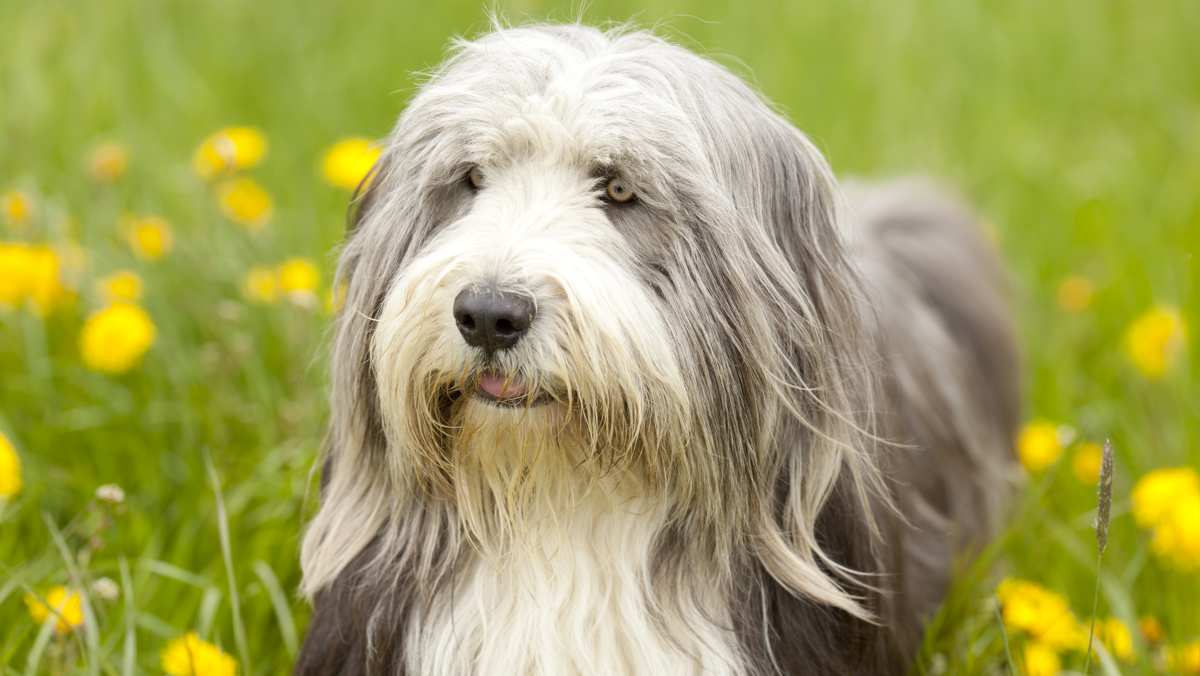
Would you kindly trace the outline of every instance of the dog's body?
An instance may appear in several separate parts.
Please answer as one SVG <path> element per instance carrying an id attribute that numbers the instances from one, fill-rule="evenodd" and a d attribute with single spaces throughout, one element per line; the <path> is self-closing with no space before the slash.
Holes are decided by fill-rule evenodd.
<path id="1" fill-rule="evenodd" d="M 464 45 L 412 102 L 398 124 L 360 206 L 340 270 L 350 287 L 334 350 L 333 419 L 319 512 L 304 541 L 305 588 L 316 606 L 297 674 L 808 674 L 904 672 L 926 619 L 944 593 L 955 555 L 986 537 L 1000 513 L 1017 410 L 1016 357 L 996 263 L 967 211 L 920 183 L 850 188 L 844 214 L 829 169 L 808 140 L 721 67 L 647 34 L 562 26 L 507 29 Z"/>

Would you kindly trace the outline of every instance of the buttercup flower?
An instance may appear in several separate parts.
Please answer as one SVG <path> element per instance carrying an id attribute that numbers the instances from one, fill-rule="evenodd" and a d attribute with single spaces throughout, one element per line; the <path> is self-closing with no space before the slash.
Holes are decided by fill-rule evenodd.
<path id="1" fill-rule="evenodd" d="M 1020 461 L 1027 470 L 1034 473 L 1040 472 L 1057 461 L 1063 450 L 1063 445 L 1059 427 L 1052 423 L 1040 421 L 1027 424 L 1020 432 L 1017 443 L 1017 450 Z"/>
<path id="2" fill-rule="evenodd" d="M 26 595 L 24 601 L 33 620 L 39 624 L 45 623 L 52 616 L 56 618 L 55 625 L 55 631 L 60 634 L 65 634 L 82 625 L 84 618 L 81 595 L 77 591 L 68 589 L 62 586 L 56 586 L 39 595 L 32 593 Z"/>
<path id="3" fill-rule="evenodd" d="M 143 289 L 142 279 L 134 272 L 130 270 L 119 270 L 108 276 L 101 279 L 98 284 L 100 295 L 109 303 L 124 301 L 133 302 L 140 300 Z"/>
<path id="4" fill-rule="evenodd" d="M 277 275 L 274 269 L 263 267 L 252 267 L 246 274 L 243 280 L 242 291 L 245 298 L 254 302 L 269 303 L 276 301 L 279 292 Z"/>
<path id="5" fill-rule="evenodd" d="M 83 327 L 80 340 L 81 355 L 85 365 L 96 371 L 115 374 L 126 372 L 135 366 L 154 342 L 157 329 L 144 309 L 130 303 L 118 302 L 95 312 L 87 319 Z"/>
<path id="6" fill-rule="evenodd" d="M 237 671 L 237 664 L 233 657 L 224 652 L 217 646 L 203 640 L 194 632 L 190 632 L 170 642 L 161 655 L 161 668 L 170 676 L 234 676 Z"/>
<path id="7" fill-rule="evenodd" d="M 368 175 L 381 153 L 380 147 L 369 139 L 357 137 L 340 140 L 327 150 L 322 161 L 322 172 L 326 181 L 333 186 L 347 190 L 354 190 Z"/>
<path id="8" fill-rule="evenodd" d="M 1167 518 L 1171 510 L 1187 496 L 1200 494 L 1200 477 L 1195 470 L 1189 467 L 1157 469 L 1146 474 L 1136 483 L 1132 493 L 1132 509 L 1135 520 L 1140 527 L 1151 527 Z"/>
<path id="9" fill-rule="evenodd" d="M 320 273 L 317 267 L 312 261 L 302 258 L 292 258 L 280 264 L 277 271 L 278 277 L 279 290 L 293 300 L 308 301 L 314 299 L 320 280 Z"/>
<path id="10" fill-rule="evenodd" d="M 0 503 L 19 494 L 22 487 L 21 462 L 14 445 L 4 434 L 0 432 Z"/>
<path id="11" fill-rule="evenodd" d="M 261 131 L 254 127 L 228 127 L 218 131 L 204 140 L 196 150 L 193 156 L 193 169 L 201 178 L 210 179 L 222 174 L 250 168 L 262 163 L 267 151 L 267 141 Z"/>
<path id="12" fill-rule="evenodd" d="M 0 211 L 3 215 L 5 221 L 13 230 L 22 230 L 29 225 L 32 219 L 33 207 L 32 199 L 25 193 L 15 190 L 11 190 L 0 196 Z"/>
<path id="13" fill-rule="evenodd" d="M 1142 374 L 1151 379 L 1161 378 L 1178 359 L 1184 350 L 1187 334 L 1187 327 L 1182 317 L 1177 309 L 1169 306 L 1156 306 L 1135 320 L 1126 332 L 1125 340 L 1127 353 L 1133 363 Z"/>
<path id="14" fill-rule="evenodd" d="M 1102 446 L 1093 442 L 1085 442 L 1077 446 L 1072 457 L 1072 469 L 1077 479 L 1086 484 L 1094 484 L 1098 481 L 1102 462 Z"/>
<path id="15" fill-rule="evenodd" d="M 129 219 L 126 224 L 126 237 L 134 254 L 141 259 L 151 261 L 159 260 L 171 251 L 173 247 L 173 237 L 169 224 L 165 219 L 155 216 L 144 216 Z"/>
<path id="16" fill-rule="evenodd" d="M 115 143 L 104 143 L 95 147 L 89 155 L 87 163 L 89 172 L 94 180 L 101 183 L 113 183 L 120 179 L 126 172 L 128 165 L 128 152 L 122 145 Z"/>
<path id="17" fill-rule="evenodd" d="M 273 212 L 273 202 L 271 196 L 259 183 L 247 177 L 229 179 L 218 187 L 217 194 L 219 204 L 222 211 L 228 218 L 252 231 L 261 230 L 269 221 Z"/>
<path id="18" fill-rule="evenodd" d="M 1061 661 L 1057 653 L 1053 648 L 1039 642 L 1030 642 L 1024 648 L 1024 663 L 1026 676 L 1057 676 L 1061 671 Z"/>
<path id="19" fill-rule="evenodd" d="M 1030 581 L 1007 577 L 998 587 L 996 594 L 1000 601 L 1005 625 L 1016 631 L 1023 632 L 1036 641 L 1055 650 L 1080 649 L 1086 645 L 1087 634 L 1072 612 L 1065 598 Z"/>
<path id="20" fill-rule="evenodd" d="M 1062 309 L 1072 313 L 1084 312 L 1091 304 L 1095 291 L 1093 282 L 1085 276 L 1073 275 L 1064 279 L 1059 285 L 1057 291 L 1057 302 Z"/>

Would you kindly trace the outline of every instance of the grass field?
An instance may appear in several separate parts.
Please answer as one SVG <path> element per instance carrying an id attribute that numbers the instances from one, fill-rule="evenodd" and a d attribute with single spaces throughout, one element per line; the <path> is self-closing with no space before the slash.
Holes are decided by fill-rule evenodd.
<path id="1" fill-rule="evenodd" d="M 0 661 L 4 674 L 181 672 L 163 651 L 191 631 L 228 654 L 197 674 L 266 674 L 286 673 L 309 614 L 298 595 L 298 536 L 317 499 L 311 468 L 324 432 L 328 288 L 349 194 L 322 178 L 322 156 L 340 138 L 382 138 L 414 89 L 412 73 L 436 65 L 450 36 L 486 29 L 486 15 L 476 3 L 349 0 L 340 3 L 0 0 L 0 222 L 0 339 L 0 430 L 20 459 L 19 470 L 1 455 L 0 508 Z M 1078 634 L 1096 614 L 1106 646 L 1090 665 L 1094 673 L 1200 672 L 1200 489 L 1185 471 L 1133 489 L 1152 469 L 1200 467 L 1200 361 L 1187 355 L 1200 328 L 1200 40 L 1200 5 L 1194 2 L 881 0 L 745 4 L 698 0 L 594 1 L 582 14 L 592 22 L 633 19 L 715 57 L 753 80 L 810 134 L 840 174 L 928 173 L 948 179 L 980 205 L 1011 267 L 1026 357 L 1028 475 L 1006 534 L 989 553 L 991 571 L 967 570 L 928 635 L 919 672 L 954 674 L 1083 671 Z M 261 163 L 242 172 L 267 191 L 274 206 L 268 221 L 261 195 L 197 177 L 192 157 L 205 137 L 229 126 L 253 126 L 269 144 Z M 80 349 L 87 318 L 136 284 L 97 285 L 117 270 L 132 270 L 142 282 L 140 299 L 112 322 L 148 342 L 142 307 L 155 329 L 149 351 L 125 359 L 103 338 Z M 1111 526 L 1095 613 L 1094 443 L 1112 438 L 1116 462 Z M 496 7 L 512 20 L 573 18 L 573 7 L 528 0 Z M 14 281 L 33 250 L 59 267 L 40 286 Z M 41 598 L 63 609 L 62 627 L 35 621 Z M 46 596 L 56 586 L 84 590 L 87 602 L 75 605 Z M 153 240 L 165 223 L 174 245 L 159 258 Z M 999 609 L 996 583 L 1008 575 L 1040 586 L 1005 585 Z M 138 249 L 130 248 L 130 230 L 145 226 Z M 293 258 L 283 277 L 268 271 Z"/>

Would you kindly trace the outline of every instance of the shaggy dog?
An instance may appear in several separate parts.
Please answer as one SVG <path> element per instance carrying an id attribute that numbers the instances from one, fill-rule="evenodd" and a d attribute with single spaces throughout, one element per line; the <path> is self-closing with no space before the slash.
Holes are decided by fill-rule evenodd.
<path id="1" fill-rule="evenodd" d="M 564 25 L 504 29 L 458 46 L 403 112 L 357 206 L 339 270 L 349 289 L 333 349 L 332 417 L 319 509 L 303 540 L 303 590 L 316 606 L 296 674 L 859 674 L 904 672 L 926 620 L 945 592 L 955 557 L 987 537 L 1001 508 L 1018 408 L 1017 362 L 998 266 L 968 211 L 920 182 L 838 188 L 825 161 L 809 140 L 742 81 L 719 65 L 647 33 Z"/>

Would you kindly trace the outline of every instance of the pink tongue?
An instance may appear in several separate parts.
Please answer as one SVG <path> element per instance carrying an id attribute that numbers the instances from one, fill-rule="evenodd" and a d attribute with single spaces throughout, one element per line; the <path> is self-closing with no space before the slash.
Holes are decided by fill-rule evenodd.
<path id="1" fill-rule="evenodd" d="M 526 392 L 526 387 L 516 381 L 507 379 L 503 376 L 492 374 L 485 374 L 480 378 L 479 387 L 488 394 L 498 399 L 509 399 L 518 398 L 524 396 Z"/>

